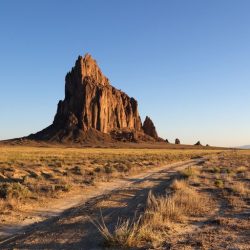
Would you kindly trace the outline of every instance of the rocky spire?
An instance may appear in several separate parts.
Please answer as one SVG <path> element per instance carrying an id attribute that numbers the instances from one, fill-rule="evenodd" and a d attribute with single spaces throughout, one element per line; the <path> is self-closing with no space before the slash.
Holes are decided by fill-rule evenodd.
<path id="1" fill-rule="evenodd" d="M 158 138 L 158 135 L 156 129 L 152 120 L 151 120 L 147 115 L 143 124 L 143 129 L 144 133 L 156 139 Z"/>
<path id="2" fill-rule="evenodd" d="M 75 66 L 70 73 L 71 74 L 79 75 L 82 82 L 86 78 L 87 78 L 91 79 L 93 83 L 102 85 L 104 86 L 109 84 L 109 82 L 108 78 L 104 76 L 97 63 L 96 60 L 94 60 L 90 54 L 86 53 L 84 57 L 80 56 L 78 58 L 75 64 Z"/>

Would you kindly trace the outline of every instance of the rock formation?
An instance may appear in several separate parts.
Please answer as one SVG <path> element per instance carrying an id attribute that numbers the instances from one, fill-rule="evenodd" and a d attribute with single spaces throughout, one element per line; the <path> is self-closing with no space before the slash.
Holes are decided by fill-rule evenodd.
<path id="1" fill-rule="evenodd" d="M 158 138 L 158 133 L 157 135 L 156 129 L 152 120 L 151 120 L 147 115 L 143 124 L 143 127 L 142 127 L 145 134 L 146 134 L 156 139 Z"/>
<path id="2" fill-rule="evenodd" d="M 180 141 L 177 137 L 175 140 L 175 144 L 180 144 Z"/>
<path id="3" fill-rule="evenodd" d="M 147 116 L 143 128 L 138 110 L 138 105 L 135 99 L 130 97 L 125 93 L 111 86 L 108 78 L 103 75 L 95 60 L 88 54 L 83 57 L 79 56 L 73 68 L 65 77 L 65 100 L 59 101 L 56 114 L 52 125 L 41 131 L 35 134 L 30 135 L 29 138 L 42 140 L 83 142 L 89 140 L 95 139 L 100 140 L 120 140 L 127 141 L 150 140 L 154 140 L 158 138 L 155 127 L 152 121 Z"/>
<path id="4" fill-rule="evenodd" d="M 197 146 L 201 146 L 201 144 L 199 140 L 198 142 L 193 145 Z"/>

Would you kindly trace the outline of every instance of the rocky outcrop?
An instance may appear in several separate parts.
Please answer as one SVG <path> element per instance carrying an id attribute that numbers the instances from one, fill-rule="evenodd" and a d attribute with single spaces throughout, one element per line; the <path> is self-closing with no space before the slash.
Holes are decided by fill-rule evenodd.
<path id="1" fill-rule="evenodd" d="M 64 140 L 83 141 L 90 137 L 97 137 L 107 141 L 107 134 L 109 139 L 131 141 L 137 141 L 138 138 L 148 140 L 149 137 L 158 138 L 153 122 L 148 118 L 144 121 L 145 126 L 143 128 L 141 122 L 138 110 L 138 105 L 135 99 L 130 97 L 125 93 L 110 85 L 109 79 L 103 75 L 95 60 L 88 54 L 83 57 L 79 56 L 73 68 L 65 77 L 65 99 L 58 103 L 57 111 L 52 125 L 45 129 L 30 137 L 35 139 L 56 140 L 60 141 Z"/>
<path id="2" fill-rule="evenodd" d="M 198 142 L 193 145 L 197 146 L 201 146 L 201 144 L 199 140 Z"/>
<path id="3" fill-rule="evenodd" d="M 180 144 L 180 141 L 177 137 L 175 140 L 175 144 Z"/>
<path id="4" fill-rule="evenodd" d="M 83 58 L 79 56 L 74 68 L 66 75 L 65 94 L 65 100 L 59 102 L 56 116 L 53 124 L 57 127 L 66 127 L 71 129 L 76 127 L 85 131 L 92 128 L 104 133 L 109 133 L 113 130 L 122 129 L 129 129 L 139 131 L 142 129 L 141 122 L 139 115 L 137 102 L 134 98 L 130 98 L 127 94 L 116 89 L 109 84 L 109 80 L 102 74 L 94 59 L 88 54 Z"/>
<path id="5" fill-rule="evenodd" d="M 143 127 L 142 127 L 145 134 L 146 134 L 156 139 L 158 139 L 158 135 L 156 129 L 152 120 L 151 120 L 147 115 L 143 124 Z"/>

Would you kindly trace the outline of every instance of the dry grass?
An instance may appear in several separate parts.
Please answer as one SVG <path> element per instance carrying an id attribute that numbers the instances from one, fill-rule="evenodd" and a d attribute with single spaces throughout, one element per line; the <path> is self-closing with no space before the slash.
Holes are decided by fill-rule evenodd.
<path id="1" fill-rule="evenodd" d="M 199 170 L 195 167 L 189 167 L 179 172 L 182 177 L 187 178 L 192 178 L 196 177 L 199 173 Z"/>
<path id="2" fill-rule="evenodd" d="M 239 194 L 239 195 L 247 197 L 250 193 L 250 191 L 246 183 L 241 182 L 237 181 L 239 182 L 234 182 L 230 187 L 234 193 Z"/>
<path id="3" fill-rule="evenodd" d="M 232 196 L 227 197 L 227 200 L 232 209 L 237 210 L 241 210 L 243 206 L 244 208 L 245 204 L 244 200 L 240 197 L 231 195 Z"/>
<path id="4" fill-rule="evenodd" d="M 247 171 L 247 167 L 245 166 L 240 166 L 236 168 L 236 173 L 243 173 Z"/>
<path id="5" fill-rule="evenodd" d="M 174 180 L 171 185 L 170 187 L 174 190 L 183 190 L 187 188 L 188 186 L 187 180 L 180 180 L 174 179 Z"/>
<path id="6" fill-rule="evenodd" d="M 144 212 L 140 215 L 138 219 L 132 221 L 128 220 L 118 222 L 115 229 L 109 228 L 105 225 L 104 220 L 98 227 L 107 244 L 118 249 L 124 247 L 125 249 L 130 247 L 148 249 L 162 249 L 167 242 L 178 241 L 176 233 L 176 229 L 181 228 L 181 224 L 185 227 L 190 227 L 190 221 L 201 221 L 205 218 L 210 221 L 209 217 L 221 211 L 218 217 L 219 221 L 224 220 L 222 216 L 224 212 L 219 210 L 220 204 L 224 204 L 220 209 L 224 209 L 231 215 L 242 212 L 242 214 L 248 206 L 249 188 L 246 178 L 249 174 L 250 159 L 248 153 L 237 152 L 228 152 L 217 155 L 210 156 L 209 161 L 199 168 L 191 167 L 179 172 L 181 179 L 176 179 L 171 183 L 170 187 L 172 191 L 170 194 L 163 196 L 156 196 L 150 192 L 147 201 Z M 216 246 L 216 242 L 209 242 L 205 238 L 200 242 L 205 248 L 212 244 Z M 187 242 L 179 244 L 185 248 L 173 248 L 176 249 L 189 249 L 189 244 Z M 207 228 L 205 223 L 203 228 Z M 224 228 L 224 232 L 229 229 Z M 229 236 L 233 233 L 230 231 Z M 191 239 L 195 242 L 195 238 Z M 209 197 L 207 192 L 210 192 Z M 225 208 L 225 204 L 228 204 Z"/>
<path id="7" fill-rule="evenodd" d="M 175 180 L 171 186 L 175 190 L 172 194 L 164 196 L 155 196 L 151 191 L 148 196 L 146 208 L 143 214 L 137 219 L 131 222 L 128 220 L 120 221 L 120 219 L 112 233 L 105 224 L 103 218 L 102 219 L 101 223 L 95 223 L 105 240 L 108 246 L 125 247 L 159 247 L 169 236 L 173 223 L 180 223 L 189 216 L 203 215 L 207 212 L 207 208 L 210 200 L 207 196 L 197 193 L 194 189 L 190 187 L 186 181 L 180 180 Z"/>
<path id="8" fill-rule="evenodd" d="M 120 149 L 102 148 L 71 148 L 12 146 L 0 146 L 0 202 L 11 211 L 17 210 L 15 206 L 9 206 L 10 200 L 18 201 L 20 205 L 24 205 L 23 209 L 28 206 L 29 202 L 33 206 L 46 204 L 47 200 L 57 198 L 63 197 L 70 194 L 70 192 L 76 191 L 90 185 L 94 185 L 100 181 L 109 181 L 113 178 L 119 177 L 143 171 L 149 168 L 178 161 L 186 160 L 208 154 L 219 152 L 215 150 L 205 150 L 199 149 L 195 150 L 157 149 L 128 149 L 124 148 Z M 0 210 L 0 217 L 3 216 L 2 210 Z M 10 218 L 14 219 L 10 212 Z M 22 206 L 20 206 L 20 213 Z"/>
<path id="9" fill-rule="evenodd" d="M 131 222 L 129 221 L 131 220 L 127 220 L 121 221 L 123 220 L 118 220 L 113 233 L 110 232 L 104 221 L 102 214 L 101 215 L 101 221 L 93 221 L 90 217 L 90 220 L 97 228 L 105 240 L 106 245 L 109 246 L 118 246 L 131 247 L 135 245 L 135 239 L 138 232 L 138 230 L 140 222 L 140 218 L 135 221 Z"/>

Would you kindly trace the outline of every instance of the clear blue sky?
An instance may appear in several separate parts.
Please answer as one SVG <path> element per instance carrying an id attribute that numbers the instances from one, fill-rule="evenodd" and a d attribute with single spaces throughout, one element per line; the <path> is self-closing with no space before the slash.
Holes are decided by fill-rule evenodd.
<path id="1" fill-rule="evenodd" d="M 77 57 L 88 52 L 97 60 L 103 72 L 111 81 L 112 85 L 126 92 L 138 100 L 142 120 L 148 114 L 155 122 L 159 135 L 172 141 L 177 137 L 184 143 L 194 143 L 198 140 L 205 144 L 232 146 L 250 144 L 250 0 L 140 0 L 106 0 L 77 1 L 49 0 L 37 1 L 1 0 L 0 8 L 0 139 L 22 136 L 38 131 L 52 123 L 58 101 L 64 98 L 64 77 L 74 64 Z"/>

